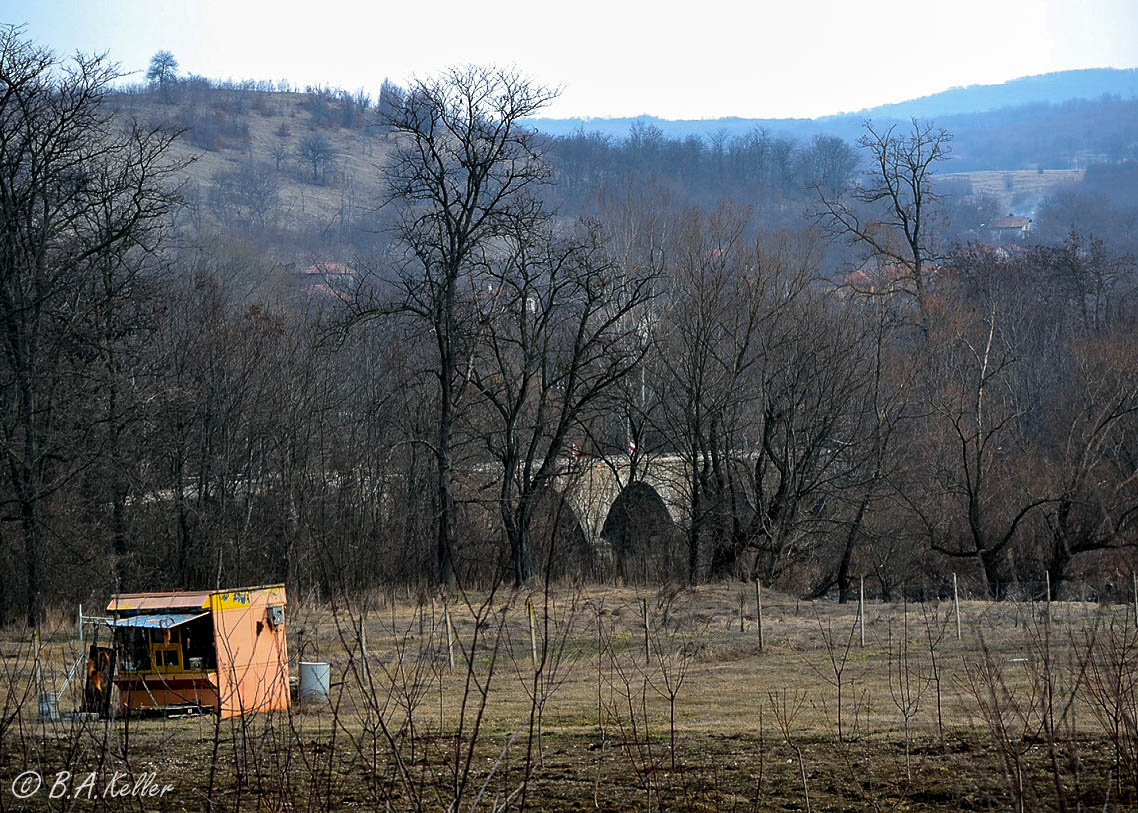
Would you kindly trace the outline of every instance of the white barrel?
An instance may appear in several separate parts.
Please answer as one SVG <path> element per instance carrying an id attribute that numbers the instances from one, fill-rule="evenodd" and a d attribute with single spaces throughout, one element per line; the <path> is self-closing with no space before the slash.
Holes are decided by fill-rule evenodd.
<path id="1" fill-rule="evenodd" d="M 39 695 L 39 719 L 46 721 L 56 721 L 60 719 L 58 704 L 58 700 L 55 694 L 49 693 Z"/>
<path id="2" fill-rule="evenodd" d="M 330 664 L 318 662 L 299 662 L 299 698 L 302 703 L 309 702 L 327 702 L 329 698 L 330 678 Z"/>

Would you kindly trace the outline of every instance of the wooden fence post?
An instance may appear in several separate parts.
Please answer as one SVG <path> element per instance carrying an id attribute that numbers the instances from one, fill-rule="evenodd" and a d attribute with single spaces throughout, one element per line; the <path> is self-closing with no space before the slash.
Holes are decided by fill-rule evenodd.
<path id="1" fill-rule="evenodd" d="M 446 628 L 448 645 L 448 661 L 450 669 L 453 670 L 455 665 L 454 656 L 454 632 L 448 607 L 444 605 L 444 616 Z"/>
<path id="2" fill-rule="evenodd" d="M 360 647 L 363 664 L 364 677 L 370 686 L 370 667 L 368 659 L 366 636 L 366 615 L 361 613 L 360 624 Z"/>
<path id="3" fill-rule="evenodd" d="M 759 644 L 759 651 L 762 652 L 764 647 L 764 636 L 761 591 L 761 578 L 756 578 L 755 583 L 755 587 L 757 614 L 757 624 Z"/>
<path id="4" fill-rule="evenodd" d="M 528 613 L 531 644 L 531 662 L 534 670 L 536 671 L 538 666 L 537 653 L 535 614 L 535 610 L 532 598 L 527 600 L 527 607 Z"/>
<path id="5" fill-rule="evenodd" d="M 34 656 L 33 675 L 37 696 L 44 693 L 44 685 L 41 660 L 41 647 L 40 632 L 38 626 L 33 631 L 33 652 Z"/>
<path id="6" fill-rule="evenodd" d="M 648 606 L 647 599 L 641 599 L 644 631 L 644 648 L 646 660 L 646 664 L 650 662 L 650 631 L 648 613 Z"/>
<path id="7" fill-rule="evenodd" d="M 1045 571 L 1046 597 L 1046 621 L 1049 627 L 1052 622 L 1052 598 L 1050 576 L 1049 571 Z"/>
<path id="8" fill-rule="evenodd" d="M 1138 573 L 1132 571 L 1132 590 L 1134 615 L 1136 627 L 1138 627 Z"/>
<path id="9" fill-rule="evenodd" d="M 957 579 L 957 575 L 954 571 L 953 576 L 953 600 L 955 617 L 956 631 L 956 636 L 958 643 L 961 639 L 961 624 L 958 594 Z"/>
<path id="10" fill-rule="evenodd" d="M 860 646 L 865 647 L 865 608 L 864 585 L 864 575 L 861 574 L 859 586 L 859 614 L 860 636 Z"/>

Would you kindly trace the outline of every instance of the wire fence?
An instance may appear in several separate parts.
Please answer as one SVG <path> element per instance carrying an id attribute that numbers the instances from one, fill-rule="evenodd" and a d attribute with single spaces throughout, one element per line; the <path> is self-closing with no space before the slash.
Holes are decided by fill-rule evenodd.
<path id="1" fill-rule="evenodd" d="M 955 594 L 960 601 L 1044 602 L 1048 600 L 1059 602 L 1118 604 L 1134 603 L 1135 598 L 1134 581 L 1128 574 L 1112 579 L 1093 580 L 1085 579 L 1066 579 L 1059 583 L 1052 583 L 1045 577 L 1038 580 L 997 581 L 989 584 L 979 579 L 957 576 Z M 938 580 L 915 580 L 884 586 L 875 579 L 866 578 L 864 582 L 864 600 L 883 603 L 952 601 L 954 594 L 954 581 L 950 573 L 946 578 Z M 827 600 L 838 601 L 841 595 L 836 588 L 824 595 Z M 853 586 L 854 600 L 859 593 L 859 585 L 856 581 Z"/>

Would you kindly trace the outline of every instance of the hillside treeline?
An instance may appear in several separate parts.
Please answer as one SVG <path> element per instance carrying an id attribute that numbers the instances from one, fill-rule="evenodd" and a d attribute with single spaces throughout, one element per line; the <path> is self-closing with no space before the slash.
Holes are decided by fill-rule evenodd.
<path id="1" fill-rule="evenodd" d="M 105 104 L 115 72 L 99 57 L 66 64 L 9 28 L 0 42 L 0 155 L 3 468 L 0 615 L 36 623 L 47 605 L 102 598 L 111 591 L 280 582 L 329 594 L 387 584 L 578 578 L 697 581 L 757 577 L 791 591 L 847 597 L 860 574 L 882 595 L 938 584 L 954 569 L 978 590 L 1000 597 L 1010 581 L 1049 578 L 1055 591 L 1077 577 L 1103 584 L 1130 571 L 1138 505 L 1138 382 L 1133 265 L 1088 232 L 1031 248 L 943 247 L 933 172 L 952 138 L 927 126 L 867 133 L 859 150 L 821 140 L 794 148 L 761 138 L 692 149 L 702 162 L 723 161 L 722 183 L 802 206 L 778 189 L 810 188 L 812 217 L 792 223 L 752 200 L 707 202 L 713 183 L 682 200 L 658 183 L 591 184 L 571 158 L 587 137 L 551 145 L 518 124 L 549 101 L 551 93 L 506 70 L 461 68 L 391 95 L 376 114 L 390 149 L 379 184 L 383 231 L 335 262 L 283 263 L 261 229 L 218 228 L 185 196 L 186 163 L 174 157 L 178 126 L 132 122 Z M 604 464 L 621 474 L 624 488 L 598 528 L 576 513 L 570 493 Z M 643 132 L 624 157 L 650 166 L 669 145 Z M 680 473 L 669 513 L 649 474 L 659 465 Z M 826 253 L 845 244 L 856 273 L 823 276 Z M 875 169 L 855 180 L 855 154 Z M 551 207 L 573 198 L 571 214 Z"/>
<path id="2" fill-rule="evenodd" d="M 776 217 L 778 206 L 809 195 L 813 187 L 844 183 L 861 162 L 850 142 L 857 140 L 863 120 L 847 117 L 811 122 L 772 122 L 740 132 L 740 126 L 717 128 L 710 122 L 700 134 L 672 135 L 653 122 L 633 121 L 626 136 L 614 136 L 583 128 L 574 134 L 554 137 L 550 149 L 551 160 L 566 172 L 565 193 L 572 201 L 574 193 L 587 196 L 598 180 L 629 175 L 655 179 L 662 185 L 708 205 L 723 197 L 756 202 Z M 1138 101 L 1105 98 L 1093 101 L 1075 100 L 1059 105 L 1040 104 L 985 113 L 949 116 L 939 122 L 955 134 L 953 154 L 941 172 L 1030 169 L 1035 170 L 1083 168 L 1097 164 L 1109 176 L 1115 164 L 1138 161 Z M 983 221 L 957 224 L 962 228 L 973 228 Z M 894 120 L 880 119 L 886 125 Z"/>
<path id="3" fill-rule="evenodd" d="M 560 172 L 558 192 L 564 202 L 576 208 L 586 206 L 596 198 L 597 189 L 652 184 L 669 196 L 708 207 L 723 199 L 744 200 L 765 210 L 768 218 L 789 221 L 800 219 L 803 205 L 813 200 L 816 187 L 836 193 L 858 169 L 859 158 L 853 146 L 837 137 L 817 135 L 807 142 L 776 136 L 761 128 L 734 138 L 721 131 L 706 139 L 693 135 L 683 139 L 667 138 L 658 127 L 635 123 L 626 139 L 610 139 L 596 133 L 583 133 L 552 139 L 548 146 L 549 160 Z"/>
<path id="4" fill-rule="evenodd" d="M 1138 159 L 1138 141 L 1134 134 L 1138 128 L 1138 101 L 1131 94 L 1092 93 L 1086 88 L 1073 92 L 1073 97 L 1066 101 L 1009 104 L 986 112 L 931 113 L 956 135 L 956 149 L 948 172 L 1007 171 L 1016 169 L 1080 169 L 1094 162 L 1116 162 Z M 634 129 L 659 131 L 667 141 L 739 139 L 763 132 L 772 137 L 808 143 L 817 136 L 857 141 L 861 126 L 867 118 L 878 122 L 905 123 L 914 115 L 921 119 L 931 114 L 901 112 L 906 109 L 936 109 L 940 104 L 902 103 L 859 113 L 829 116 L 819 119 L 743 119 L 685 120 L 683 122 L 647 116 L 617 119 L 539 119 L 534 122 L 540 130 L 561 138 L 583 132 L 595 139 L 620 142 Z M 1090 97 L 1075 98 L 1074 93 Z M 973 103 L 983 105 L 978 97 Z"/>
<path id="5" fill-rule="evenodd" d="M 1064 235 L 1074 232 L 1099 235 L 1114 253 L 1133 257 L 1138 256 L 1138 161 L 1131 160 L 1116 164 L 1095 164 L 1088 167 L 1081 181 L 1055 190 L 1042 201 L 1036 216 L 1037 241 L 1060 242 Z"/>

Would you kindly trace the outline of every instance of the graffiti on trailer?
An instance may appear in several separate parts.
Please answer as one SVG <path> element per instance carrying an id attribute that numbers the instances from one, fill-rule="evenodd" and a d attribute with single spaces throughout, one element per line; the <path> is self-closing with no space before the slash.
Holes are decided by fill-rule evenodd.
<path id="1" fill-rule="evenodd" d="M 236 591 L 222 594 L 221 601 L 222 605 L 231 604 L 249 605 L 250 601 L 250 594 L 246 591 Z"/>

